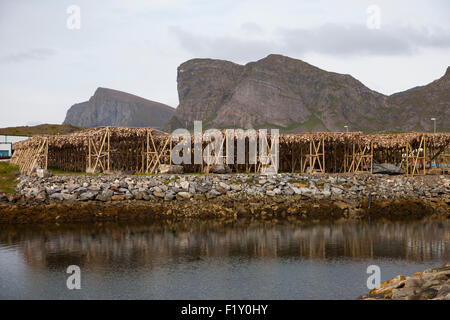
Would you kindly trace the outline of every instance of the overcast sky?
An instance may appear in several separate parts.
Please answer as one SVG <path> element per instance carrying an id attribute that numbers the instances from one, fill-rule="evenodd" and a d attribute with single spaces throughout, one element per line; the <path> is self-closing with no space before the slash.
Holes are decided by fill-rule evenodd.
<path id="1" fill-rule="evenodd" d="M 385 94 L 390 94 L 428 83 L 442 76 L 450 63 L 450 0 L 415 1 L 411 0 L 382 1 L 344 0 L 340 1 L 300 0 L 117 0 L 106 1 L 0 0 L 0 127 L 42 123 L 61 123 L 69 107 L 75 103 L 88 100 L 99 86 L 121 90 L 176 107 L 178 103 L 176 72 L 178 65 L 191 58 L 219 58 L 243 64 L 263 58 L 272 52 L 303 60 L 328 71 L 350 74 L 372 89 Z M 67 25 L 75 26 L 73 11 L 68 15 L 67 10 L 72 4 L 79 7 L 81 20 L 80 29 L 69 29 Z"/>

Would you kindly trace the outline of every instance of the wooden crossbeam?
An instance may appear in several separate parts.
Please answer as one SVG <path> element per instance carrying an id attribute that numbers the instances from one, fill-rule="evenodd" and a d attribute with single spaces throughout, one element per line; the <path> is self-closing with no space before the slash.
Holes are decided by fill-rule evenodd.
<path id="1" fill-rule="evenodd" d="M 211 159 L 213 164 L 217 164 L 219 163 L 219 159 L 222 158 L 222 163 L 225 164 L 226 164 L 226 151 L 225 154 L 223 153 L 224 143 L 226 147 L 227 146 L 226 142 L 228 138 L 226 134 L 224 140 L 223 138 L 220 148 L 218 149 L 223 151 L 221 153 L 214 150 L 214 155 L 212 156 L 210 156 L 209 148 L 209 144 L 208 143 L 207 158 L 206 169 L 205 173 L 208 174 L 209 174 Z M 203 158 L 202 161 L 203 163 Z"/>
<path id="2" fill-rule="evenodd" d="M 87 172 L 92 173 L 96 172 L 97 168 L 101 167 L 102 171 L 105 172 L 110 170 L 110 132 L 109 127 L 105 128 L 105 132 L 101 138 L 101 143 L 98 149 L 93 139 L 89 137 L 88 144 L 88 164 Z M 94 160 L 94 166 L 92 166 L 92 160 Z"/>
<path id="3" fill-rule="evenodd" d="M 14 164 L 18 165 L 20 173 L 30 174 L 32 173 L 36 165 L 40 166 L 42 168 L 47 169 L 48 163 L 48 137 L 43 137 L 37 146 L 23 150 L 17 150 L 15 157 L 10 161 Z"/>
<path id="4" fill-rule="evenodd" d="M 308 161 L 309 165 L 309 173 L 319 173 L 324 174 L 325 172 L 325 152 L 324 137 L 322 134 L 322 139 L 316 142 L 312 140 L 313 141 L 310 141 L 309 153 L 307 157 L 307 162 L 305 160 L 303 171 L 304 172 L 306 165 L 306 164 Z M 316 163 L 318 164 L 319 168 L 315 170 Z"/>
<path id="5" fill-rule="evenodd" d="M 414 155 L 414 150 L 409 142 L 406 143 L 406 169 L 405 171 L 407 176 L 421 175 L 420 169 L 417 165 L 421 160 L 423 165 L 423 170 L 422 174 L 425 175 L 426 173 L 426 140 L 425 136 L 422 136 L 420 142 L 419 146 L 416 150 L 418 151 Z M 413 160 L 411 165 L 410 160 Z M 412 166 L 412 170 L 410 170 L 411 168 Z"/>
<path id="6" fill-rule="evenodd" d="M 145 154 L 146 158 L 146 162 L 145 173 L 154 173 L 159 165 L 161 165 L 161 159 L 166 151 L 170 151 L 170 165 L 172 161 L 172 140 L 171 135 L 168 135 L 162 147 L 158 149 L 156 145 L 152 134 L 151 129 L 147 129 L 146 142 L 146 152 Z"/>
<path id="7" fill-rule="evenodd" d="M 347 172 L 362 173 L 372 173 L 373 165 L 373 142 L 368 146 L 366 145 L 362 147 L 361 144 L 357 144 L 353 143 L 352 153 L 351 157 L 352 161 L 350 165 L 347 170 Z M 350 156 L 346 154 L 346 161 Z M 346 166 L 346 163 L 343 164 Z"/>
<path id="8" fill-rule="evenodd" d="M 276 159 L 276 155 L 272 151 L 272 146 L 273 140 L 269 146 L 267 135 L 264 136 L 265 142 L 266 147 L 267 145 L 267 155 L 263 156 L 260 155 L 256 158 L 258 159 L 257 163 L 256 172 L 261 172 L 265 169 L 270 168 L 274 163 Z"/>

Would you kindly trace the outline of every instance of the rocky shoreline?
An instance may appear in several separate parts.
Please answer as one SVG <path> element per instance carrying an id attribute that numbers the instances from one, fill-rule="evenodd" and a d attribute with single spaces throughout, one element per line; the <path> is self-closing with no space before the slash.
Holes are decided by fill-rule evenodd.
<path id="1" fill-rule="evenodd" d="M 434 218 L 450 218 L 450 179 L 445 176 L 420 176 L 414 177 L 361 174 L 310 175 L 290 174 L 263 175 L 255 174 L 216 174 L 212 175 L 55 175 L 40 177 L 36 175 L 19 177 L 16 194 L 0 195 L 0 223 L 25 223 L 58 221 L 78 221 L 130 219 L 143 219 L 167 217 L 232 217 L 247 216 L 263 218 L 293 217 L 310 221 L 318 220 L 361 219 L 387 219 L 392 220 Z"/>
<path id="2" fill-rule="evenodd" d="M 393 279 L 382 283 L 379 288 L 372 289 L 369 294 L 361 296 L 358 299 L 369 300 L 450 300 L 450 263 L 447 263 L 440 267 L 428 269 L 423 272 L 416 273 L 412 276 L 399 275 Z"/>

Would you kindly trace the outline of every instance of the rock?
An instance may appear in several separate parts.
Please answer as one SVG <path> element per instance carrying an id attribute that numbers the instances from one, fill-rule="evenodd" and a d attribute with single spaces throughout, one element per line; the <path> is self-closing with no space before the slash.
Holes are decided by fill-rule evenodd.
<path id="1" fill-rule="evenodd" d="M 52 176 L 52 173 L 49 171 L 48 170 L 39 168 L 40 169 L 36 169 L 36 175 L 40 178 L 47 178 Z"/>
<path id="2" fill-rule="evenodd" d="M 153 192 L 153 195 L 156 197 L 160 198 L 164 198 L 166 194 L 165 193 L 161 191 L 162 192 L 155 191 L 157 192 Z"/>
<path id="3" fill-rule="evenodd" d="M 101 193 L 102 194 L 97 195 L 96 200 L 100 201 L 105 202 L 111 201 L 112 198 L 114 194 L 115 193 L 111 190 L 106 190 Z"/>
<path id="4" fill-rule="evenodd" d="M 187 181 L 184 181 L 180 182 L 180 185 L 183 190 L 188 191 L 189 189 L 189 182 Z"/>
<path id="5" fill-rule="evenodd" d="M 355 184 L 357 185 L 353 185 L 349 190 L 351 191 L 355 191 L 357 192 L 365 190 L 365 187 L 361 185 Z"/>
<path id="6" fill-rule="evenodd" d="M 129 187 L 128 183 L 127 183 L 123 181 L 119 182 L 119 188 L 128 189 Z"/>
<path id="7" fill-rule="evenodd" d="M 437 294 L 438 290 L 437 290 L 433 288 L 427 288 L 414 295 L 409 297 L 408 296 L 409 300 L 427 300 L 435 298 Z"/>
<path id="8" fill-rule="evenodd" d="M 180 192 L 177 194 L 177 198 L 180 197 L 185 199 L 189 199 L 191 196 L 191 194 L 187 192 Z"/>
<path id="9" fill-rule="evenodd" d="M 405 299 L 409 296 L 415 295 L 416 293 L 416 288 L 412 287 L 408 287 L 410 288 L 405 288 L 393 289 L 392 292 L 392 299 Z"/>
<path id="10" fill-rule="evenodd" d="M 291 187 L 295 194 L 302 194 L 302 192 L 301 188 L 295 187 Z"/>
<path id="11" fill-rule="evenodd" d="M 85 187 L 80 187 L 72 191 L 79 194 L 81 194 L 87 191 L 87 188 Z M 48 190 L 47 191 L 48 193 Z"/>
<path id="12" fill-rule="evenodd" d="M 128 193 L 124 195 L 124 199 L 127 200 L 133 200 L 134 196 L 130 193 Z"/>
<path id="13" fill-rule="evenodd" d="M 209 191 L 210 189 L 204 186 L 198 185 L 196 187 L 196 191 L 200 193 L 205 193 Z"/>
<path id="14" fill-rule="evenodd" d="M 437 297 L 444 297 L 450 295 L 450 284 L 446 284 L 448 285 L 444 285 L 441 289 L 439 289 L 437 293 Z"/>
<path id="15" fill-rule="evenodd" d="M 162 174 L 181 174 L 185 171 L 184 170 L 183 166 L 179 165 L 171 165 L 161 164 L 159 167 L 159 172 Z"/>
<path id="16" fill-rule="evenodd" d="M 342 189 L 335 187 L 331 187 L 331 190 L 332 194 L 339 195 L 341 195 L 344 191 Z"/>
<path id="17" fill-rule="evenodd" d="M 169 201 L 173 200 L 174 198 L 175 200 L 175 195 L 171 193 L 167 193 L 166 195 L 165 193 L 164 200 Z"/>
<path id="18" fill-rule="evenodd" d="M 87 101 L 73 105 L 68 111 L 64 123 L 76 126 L 86 127 L 90 128 L 108 125 L 127 127 L 160 127 L 169 120 L 174 111 L 174 109 L 166 105 L 139 97 L 125 92 L 104 88 L 97 88 L 93 96 Z"/>
<path id="19" fill-rule="evenodd" d="M 125 195 L 121 194 L 119 195 L 113 195 L 111 198 L 112 201 L 123 201 L 125 199 Z"/>
<path id="20" fill-rule="evenodd" d="M 416 273 L 411 277 L 398 276 L 391 280 L 382 283 L 380 287 L 370 291 L 369 295 L 362 297 L 364 299 L 393 299 L 416 300 L 428 300 L 432 299 L 443 300 L 450 294 L 450 284 L 447 284 L 450 277 L 450 265 L 445 265 L 443 266 L 426 270 L 422 273 Z"/>
<path id="21" fill-rule="evenodd" d="M 285 195 L 289 196 L 294 194 L 294 191 L 290 188 L 288 189 L 286 189 L 282 190 L 282 194 Z"/>
<path id="22" fill-rule="evenodd" d="M 148 201 L 153 197 L 155 196 L 152 195 L 151 197 L 148 193 L 144 192 L 143 195 L 143 200 Z"/>
<path id="23" fill-rule="evenodd" d="M 143 200 L 144 198 L 144 193 L 142 192 L 138 192 L 135 194 L 133 194 L 136 200 Z"/>
<path id="24" fill-rule="evenodd" d="M 384 163 L 380 164 L 373 164 L 372 171 L 373 174 L 387 174 L 391 175 L 404 174 L 404 170 L 402 168 L 398 167 L 393 164 L 389 163 Z"/>
<path id="25" fill-rule="evenodd" d="M 440 285 L 441 283 L 441 281 L 436 279 L 437 280 L 433 279 L 432 279 L 427 281 L 423 284 L 423 287 L 428 288 L 426 287 L 431 287 Z"/>
<path id="26" fill-rule="evenodd" d="M 420 113 L 420 106 L 425 104 L 424 98 L 434 94 L 424 87 L 420 90 L 409 90 L 391 97 L 387 97 L 371 90 L 351 77 L 321 70 L 300 60 L 280 55 L 272 54 L 262 59 L 245 65 L 240 65 L 227 61 L 212 59 L 193 59 L 185 62 L 179 66 L 177 79 L 179 99 L 179 105 L 171 119 L 165 125 L 165 130 L 170 132 L 195 120 L 208 121 L 208 126 L 215 128 L 236 126 L 244 128 L 251 128 L 273 122 L 277 118 L 277 124 L 284 127 L 297 123 L 303 123 L 316 114 L 320 123 L 315 129 L 334 131 L 343 130 L 339 119 L 346 119 L 350 123 L 355 123 L 364 131 L 380 130 L 380 123 L 385 129 L 397 127 L 404 131 L 414 127 L 419 121 L 416 115 Z M 434 85 L 439 94 L 432 105 L 443 106 L 432 110 L 440 112 L 438 118 L 442 120 L 442 128 L 450 128 L 449 117 L 445 110 L 449 109 L 448 99 L 444 99 L 448 91 L 447 78 Z M 404 111 L 400 116 L 400 122 L 396 116 L 388 119 L 382 110 L 386 107 L 393 112 Z M 322 106 L 329 106 L 331 102 L 337 115 L 330 118 L 329 113 L 319 111 Z M 411 107 L 411 102 L 418 93 L 421 98 L 422 103 Z M 376 120 L 372 123 L 362 120 L 366 117 Z M 426 131 L 433 125 L 428 121 Z M 308 130 L 303 124 L 299 129 Z M 289 99 L 284 95 L 289 91 Z M 260 111 L 263 104 L 264 112 Z M 330 83 L 336 88 L 331 88 Z"/>
<path id="27" fill-rule="evenodd" d="M 231 171 L 229 167 L 225 165 L 221 164 L 217 164 L 219 165 L 211 165 L 209 168 L 209 173 L 224 174 L 226 174 L 230 172 Z M 206 168 L 203 170 L 207 170 L 207 169 L 206 165 L 204 168 Z"/>
<path id="28" fill-rule="evenodd" d="M 92 191 L 97 192 L 101 191 L 101 187 L 97 186 L 90 186 L 86 189 L 89 191 Z"/>
<path id="29" fill-rule="evenodd" d="M 232 188 L 227 184 L 222 182 L 219 182 L 219 186 L 224 189 L 228 191 Z"/>
<path id="30" fill-rule="evenodd" d="M 73 200 L 77 199 L 77 196 L 73 194 L 62 193 L 64 200 Z"/>
<path id="31" fill-rule="evenodd" d="M 405 281 L 405 288 L 415 288 L 419 287 L 423 285 L 425 281 L 423 279 L 419 278 L 410 278 Z"/>
<path id="32" fill-rule="evenodd" d="M 44 202 L 46 199 L 46 193 L 44 192 L 40 192 L 35 198 L 36 201 L 40 202 Z"/>
<path id="33" fill-rule="evenodd" d="M 93 200 L 97 195 L 99 193 L 95 192 L 87 191 L 89 192 L 87 192 L 80 194 L 80 200 L 83 201 Z"/>
<path id="34" fill-rule="evenodd" d="M 210 191 L 206 193 L 206 196 L 208 199 L 213 198 L 214 198 L 221 195 L 222 193 L 214 189 L 210 190 Z M 226 190 L 225 191 L 226 193 Z"/>
<path id="35" fill-rule="evenodd" d="M 221 187 L 217 187 L 214 189 L 220 193 L 221 194 L 225 194 L 223 195 L 227 194 L 227 190 Z"/>
<path id="36" fill-rule="evenodd" d="M 63 194 L 59 193 L 54 193 L 50 195 L 49 198 L 53 200 L 57 200 L 62 201 L 64 200 L 64 198 Z"/>

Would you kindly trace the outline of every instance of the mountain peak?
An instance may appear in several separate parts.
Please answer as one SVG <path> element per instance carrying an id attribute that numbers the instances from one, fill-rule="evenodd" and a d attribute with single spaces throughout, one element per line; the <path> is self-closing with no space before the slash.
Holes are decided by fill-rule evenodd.
<path id="1" fill-rule="evenodd" d="M 175 110 L 171 107 L 158 102 L 151 101 L 129 93 L 107 88 L 99 87 L 89 101 L 79 103 L 74 105 L 68 110 L 64 124 L 69 124 L 86 127 L 111 126 L 144 127 L 161 127 L 170 117 Z"/>
<path id="2" fill-rule="evenodd" d="M 448 78 L 446 77 L 450 77 L 450 66 L 448 66 L 446 72 L 444 76 L 444 77 Z"/>

